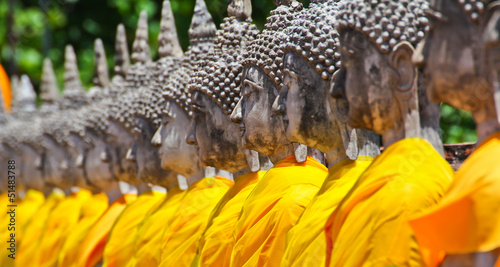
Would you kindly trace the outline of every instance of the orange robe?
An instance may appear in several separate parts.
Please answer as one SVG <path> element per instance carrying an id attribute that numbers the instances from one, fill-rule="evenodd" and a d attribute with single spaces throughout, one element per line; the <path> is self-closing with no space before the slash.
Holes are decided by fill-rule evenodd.
<path id="1" fill-rule="evenodd" d="M 327 265 L 332 266 L 424 266 L 423 259 L 414 234 L 408 222 L 409 217 L 438 202 L 452 181 L 453 171 L 449 165 L 433 147 L 430 143 L 423 139 L 417 138 L 407 138 L 392 144 L 380 155 L 373 162 L 360 177 L 353 188 L 342 201 L 330 217 L 325 226 L 327 241 Z"/>
<path id="2" fill-rule="evenodd" d="M 136 201 L 127 206 L 116 220 L 111 230 L 104 250 L 103 259 L 103 267 L 110 267 L 115 266 L 120 267 L 125 266 L 132 260 L 134 253 L 134 244 L 137 232 L 137 226 L 141 223 L 145 216 L 151 208 L 165 197 L 165 193 L 153 191 L 150 190 L 143 193 L 138 196 Z"/>
<path id="3" fill-rule="evenodd" d="M 166 267 L 169 266 L 190 266 L 195 257 L 198 244 L 201 236 L 207 225 L 209 217 L 214 207 L 233 184 L 234 182 L 226 178 L 217 176 L 215 177 L 206 177 L 190 185 L 185 194 L 168 228 L 165 229 L 162 240 L 162 253 L 160 266 Z"/>
<path id="4" fill-rule="evenodd" d="M 4 101 L 3 105 L 7 112 L 10 112 L 11 108 L 11 104 L 12 96 L 11 87 L 9 79 L 5 71 L 1 65 L 0 66 L 0 90 L 3 96 L 2 97 L 3 101 Z"/>
<path id="5" fill-rule="evenodd" d="M 58 257 L 58 266 L 63 266 L 68 267 L 73 266 L 77 266 L 78 250 L 83 239 L 84 239 L 90 228 L 108 208 L 108 198 L 105 193 L 97 193 L 88 199 L 81 209 L 81 218 L 76 226 L 71 231 L 65 242 L 61 251 Z"/>
<path id="6" fill-rule="evenodd" d="M 42 237 L 39 241 L 39 252 L 35 262 L 37 262 L 39 266 L 54 266 L 57 264 L 58 256 L 67 237 L 78 223 L 81 215 L 81 208 L 87 200 L 91 198 L 92 194 L 90 191 L 81 188 L 78 192 L 69 194 L 52 211 L 44 228 Z"/>
<path id="7" fill-rule="evenodd" d="M 288 233 L 286 239 L 286 247 L 281 266 L 325 266 L 326 256 L 326 239 L 324 231 L 324 225 L 332 213 L 341 201 L 352 188 L 359 177 L 372 162 L 374 158 L 366 156 L 360 156 L 354 161 L 346 159 L 337 163 L 329 170 L 329 174 L 318 193 L 304 211 L 300 217 L 297 223 Z"/>
<path id="8" fill-rule="evenodd" d="M 136 266 L 155 267 L 160 264 L 162 235 L 164 231 L 168 226 L 168 222 L 172 219 L 179 205 L 184 194 L 184 191 L 178 187 L 169 190 L 164 200 L 159 203 L 158 207 L 151 209 L 138 227 L 135 243 L 134 258 L 128 266 Z"/>
<path id="9" fill-rule="evenodd" d="M 262 178 L 267 171 L 259 171 L 242 175 L 236 179 L 235 183 L 225 194 L 213 210 L 209 220 L 208 225 L 200 240 L 197 257 L 193 265 L 200 266 L 227 267 L 230 263 L 232 249 L 234 245 L 232 234 L 235 225 L 240 215 L 241 209 L 245 200 L 253 189 Z"/>
<path id="10" fill-rule="evenodd" d="M 49 218 L 52 210 L 65 198 L 64 194 L 61 192 L 53 191 L 47 198 L 44 203 L 40 206 L 38 210 L 33 216 L 34 219 L 29 221 L 25 227 L 23 234 L 24 237 L 22 241 L 18 246 L 17 255 L 15 262 L 16 266 L 31 266 L 35 259 L 39 250 L 39 245 L 38 241 L 42 236 L 45 225 Z"/>
<path id="11" fill-rule="evenodd" d="M 286 234 L 296 223 L 299 217 L 316 194 L 327 177 L 328 169 L 310 156 L 304 163 L 298 163 L 293 155 L 274 165 L 265 175 L 250 194 L 243 205 L 240 217 L 233 232 L 234 246 L 232 253 L 230 266 L 279 266 L 284 253 Z"/>
<path id="12" fill-rule="evenodd" d="M 94 266 L 101 261 L 105 245 L 112 226 L 116 219 L 126 207 L 128 205 L 137 199 L 137 194 L 125 194 L 114 201 L 105 212 L 90 229 L 81 244 L 78 253 L 78 266 L 86 267 L 90 267 Z"/>
<path id="13" fill-rule="evenodd" d="M 435 253 L 440 252 L 454 254 L 461 254 L 477 252 L 486 252 L 500 248 L 500 165 L 497 157 L 500 153 L 500 132 L 492 135 L 483 141 L 476 150 L 463 164 L 456 174 L 453 182 L 441 201 L 441 202 L 417 215 L 410 223 L 417 237 L 419 244 L 425 248 Z M 437 265 L 428 261 L 429 265 Z"/>

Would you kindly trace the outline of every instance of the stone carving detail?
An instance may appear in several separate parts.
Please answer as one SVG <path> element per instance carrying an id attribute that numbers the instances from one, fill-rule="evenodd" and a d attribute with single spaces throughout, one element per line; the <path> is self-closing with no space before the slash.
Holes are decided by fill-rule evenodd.
<path id="1" fill-rule="evenodd" d="M 427 19 L 424 12 L 429 8 L 428 2 L 424 0 L 410 1 L 406 0 L 396 1 L 375 1 L 367 2 L 363 0 L 358 0 L 354 1 L 341 1 L 336 19 L 335 27 L 340 31 L 346 29 L 354 29 L 366 35 L 377 47 L 382 53 L 386 54 L 390 52 L 394 46 L 402 41 L 407 41 L 415 45 L 418 41 L 422 40 L 429 28 Z"/>

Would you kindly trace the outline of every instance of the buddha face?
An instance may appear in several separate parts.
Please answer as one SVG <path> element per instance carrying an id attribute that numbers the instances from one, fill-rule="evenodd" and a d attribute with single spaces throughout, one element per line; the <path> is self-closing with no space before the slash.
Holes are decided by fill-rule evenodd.
<path id="1" fill-rule="evenodd" d="M 84 141 L 79 135 L 72 133 L 68 138 L 68 145 L 67 150 L 74 160 L 72 162 L 72 168 L 75 169 L 74 174 L 74 185 L 81 188 L 92 189 L 88 182 L 86 175 L 85 168 L 85 161 L 87 157 L 87 151 L 92 147 Z"/>
<path id="2" fill-rule="evenodd" d="M 164 111 L 162 115 L 162 123 L 160 127 L 157 131 L 153 140 L 153 145 L 159 147 L 159 156 L 161 160 L 162 169 L 171 170 L 186 177 L 190 177 L 200 172 L 199 159 L 195 147 L 186 143 L 185 141 L 188 129 L 191 123 L 191 119 L 186 112 L 173 101 L 167 99 Z"/>
<path id="3" fill-rule="evenodd" d="M 48 135 L 44 135 L 43 138 L 44 145 L 47 151 L 44 163 L 44 170 L 45 180 L 48 185 L 52 186 L 57 187 L 64 190 L 71 188 L 71 179 L 73 178 L 68 175 L 69 163 L 70 155 L 64 149 L 61 145 L 59 145 L 53 137 Z"/>
<path id="4" fill-rule="evenodd" d="M 98 188 L 102 190 L 106 190 L 110 188 L 114 185 L 115 179 L 113 168 L 112 160 L 113 156 L 111 152 L 112 150 L 110 146 L 100 138 L 92 131 L 86 129 L 86 136 L 91 146 L 87 153 L 87 156 L 84 164 L 87 176 L 91 184 Z"/>
<path id="5" fill-rule="evenodd" d="M 244 149 L 241 142 L 238 125 L 231 122 L 228 117 L 219 106 L 205 95 L 199 92 L 194 92 L 192 97 L 194 120 L 186 137 L 187 143 L 195 146 L 198 151 L 198 155 L 203 166 L 210 166 L 228 171 L 233 173 L 249 167 L 246 158 Z"/>
<path id="6" fill-rule="evenodd" d="M 479 26 L 474 24 L 459 5 L 458 1 L 450 0 L 430 0 L 431 10 L 427 16 L 430 21 L 430 31 L 426 36 L 425 43 L 421 44 L 414 59 L 417 66 L 423 67 L 429 81 L 428 92 L 431 99 L 436 102 L 444 102 L 465 110 L 474 111 L 488 102 L 492 103 L 493 97 L 488 85 L 486 69 L 488 63 L 486 59 L 482 36 L 482 31 Z"/>
<path id="7" fill-rule="evenodd" d="M 317 149 L 324 152 L 330 151 L 333 146 L 342 145 L 342 140 L 338 129 L 338 125 L 336 120 L 340 119 L 340 107 L 336 102 L 329 99 L 329 84 L 324 80 L 320 76 L 308 62 L 300 56 L 290 52 L 285 55 L 283 71 L 283 87 L 281 90 L 274 106 L 274 112 L 283 114 L 288 123 L 286 133 L 289 140 L 293 142 L 298 142 Z"/>
<path id="8" fill-rule="evenodd" d="M 73 185 L 81 188 L 91 189 L 90 188 L 86 180 L 86 176 L 84 168 L 84 162 L 86 154 L 85 148 L 88 146 L 80 137 L 74 134 L 72 134 L 68 137 L 66 150 L 71 156 L 72 160 L 70 163 L 70 167 L 73 173 Z"/>
<path id="9" fill-rule="evenodd" d="M 133 136 L 119 123 L 110 119 L 109 125 L 106 136 L 106 142 L 111 146 L 112 160 L 113 169 L 115 177 L 119 180 L 133 184 L 138 184 L 139 182 L 137 174 L 137 162 L 133 161 L 127 160 L 126 155 L 128 150 L 132 145 L 135 142 Z"/>
<path id="10" fill-rule="evenodd" d="M 242 96 L 237 108 L 235 108 L 230 119 L 235 123 L 239 123 L 243 146 L 248 149 L 253 149 L 265 155 L 274 155 L 282 146 L 291 145 L 285 135 L 285 127 L 281 116 L 273 115 L 272 108 L 274 100 L 278 94 L 278 90 L 276 85 L 266 73 L 259 68 L 252 66 L 245 68 L 243 77 L 242 90 Z"/>
<path id="11" fill-rule="evenodd" d="M 27 144 L 22 144 L 22 160 L 23 162 L 20 167 L 22 168 L 22 176 L 25 181 L 26 187 L 42 192 L 46 191 L 45 190 L 45 184 L 43 176 L 43 168 L 42 166 L 43 162 L 41 162 L 42 157 L 41 153 L 31 146 Z"/>
<path id="12" fill-rule="evenodd" d="M 340 35 L 340 48 L 342 67 L 336 75 L 331 95 L 340 100 L 347 100 L 348 106 L 349 123 L 352 127 L 369 129 L 379 134 L 383 134 L 397 124 L 402 122 L 402 113 L 398 101 L 399 96 L 394 92 L 411 92 L 415 85 L 416 70 L 411 63 L 413 49 L 409 43 L 404 42 L 400 46 L 396 45 L 390 55 L 384 55 L 370 42 L 366 36 L 356 31 L 342 31 Z"/>
<path id="13" fill-rule="evenodd" d="M 161 160 L 158 155 L 158 147 L 153 146 L 151 142 L 153 136 L 156 130 L 148 121 L 142 118 L 136 118 L 134 133 L 134 138 L 136 142 L 135 148 L 132 148 L 129 155 L 136 159 L 138 167 L 138 173 L 140 180 L 157 185 L 165 185 L 163 180 L 172 174 L 176 177 L 176 175 L 171 171 L 162 169 L 161 164 Z M 135 153 L 135 156 L 130 154 Z"/>

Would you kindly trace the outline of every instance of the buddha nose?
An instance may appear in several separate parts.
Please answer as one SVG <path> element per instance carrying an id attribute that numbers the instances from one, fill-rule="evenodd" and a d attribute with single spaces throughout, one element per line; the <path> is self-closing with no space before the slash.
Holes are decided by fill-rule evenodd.
<path id="1" fill-rule="evenodd" d="M 425 66 L 425 57 L 424 53 L 425 47 L 425 39 L 418 43 L 414 53 L 412 57 L 412 62 L 415 67 L 420 68 L 424 68 Z"/>
<path id="2" fill-rule="evenodd" d="M 283 103 L 281 103 L 281 95 L 278 95 L 275 100 L 272 106 L 272 112 L 276 115 L 283 115 L 285 111 L 285 107 Z"/>
<path id="3" fill-rule="evenodd" d="M 345 98 L 345 85 L 346 71 L 345 67 L 341 67 L 338 71 L 334 73 L 331 85 L 330 93 L 331 97 L 332 97 L 336 99 L 341 99 Z"/>
<path id="4" fill-rule="evenodd" d="M 242 113 L 241 102 L 242 100 L 240 99 L 231 114 L 230 118 L 233 123 L 235 123 L 239 124 L 242 120 Z"/>
<path id="5" fill-rule="evenodd" d="M 163 129 L 163 125 L 160 125 L 160 126 L 154 135 L 151 141 L 152 145 L 156 147 L 160 147 L 162 143 L 161 140 L 161 132 Z"/>
<path id="6" fill-rule="evenodd" d="M 132 146 L 132 147 L 128 149 L 127 154 L 125 157 L 125 159 L 126 159 L 130 162 L 134 162 L 137 158 L 136 152 L 137 152 L 135 148 L 135 144 L 133 145 Z"/>
<path id="7" fill-rule="evenodd" d="M 187 133 L 186 138 L 186 143 L 190 145 L 194 145 L 196 144 L 195 129 L 196 126 L 194 121 L 192 121 L 192 122 Z"/>
<path id="8" fill-rule="evenodd" d="M 84 166 L 84 156 L 83 154 L 79 154 L 76 159 L 75 163 L 78 168 L 82 169 Z"/>

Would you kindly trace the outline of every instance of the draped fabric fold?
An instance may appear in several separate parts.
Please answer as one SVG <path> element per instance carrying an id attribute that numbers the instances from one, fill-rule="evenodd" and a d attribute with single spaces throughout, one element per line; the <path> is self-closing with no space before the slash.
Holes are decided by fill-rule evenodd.
<path id="1" fill-rule="evenodd" d="M 453 171 L 449 165 L 432 146 L 428 141 L 418 138 L 406 138 L 390 145 L 382 154 L 378 156 L 360 177 L 353 188 L 341 202 L 329 218 L 325 227 L 327 240 L 327 265 L 332 266 L 424 266 L 423 258 L 413 232 L 408 222 L 409 217 L 424 209 L 433 205 L 439 201 L 453 179 Z"/>
<path id="2" fill-rule="evenodd" d="M 157 207 L 153 207 L 144 218 L 144 219 L 138 226 L 135 243 L 134 258 L 127 266 L 155 267 L 160 264 L 162 234 L 165 228 L 168 227 L 168 223 L 173 217 L 175 213 L 185 192 L 178 187 L 168 190 L 165 200 L 159 202 Z"/>
<path id="3" fill-rule="evenodd" d="M 162 253 L 160 266 L 166 267 L 169 266 L 190 266 L 195 256 L 200 237 L 205 229 L 210 215 L 213 209 L 234 182 L 226 178 L 217 176 L 215 177 L 206 177 L 190 185 L 183 197 L 179 206 L 174 215 L 173 220 L 169 222 L 169 227 L 164 230 L 162 241 Z"/>
<path id="4" fill-rule="evenodd" d="M 83 206 L 81 212 L 81 218 L 76 226 L 71 231 L 66 240 L 58 257 L 58 266 L 63 266 L 68 267 L 77 266 L 78 251 L 81 243 L 87 234 L 90 228 L 108 208 L 108 197 L 103 193 L 97 193 L 88 199 Z"/>
<path id="5" fill-rule="evenodd" d="M 288 233 L 286 239 L 286 249 L 281 266 L 325 266 L 326 256 L 326 239 L 324 229 L 326 222 L 331 214 L 347 193 L 351 190 L 358 178 L 363 172 L 373 161 L 373 157 L 361 156 L 354 161 L 346 159 L 337 163 L 329 170 L 329 174 L 318 193 L 304 211 L 300 217 L 297 223 Z"/>
<path id="6" fill-rule="evenodd" d="M 500 133 L 495 133 L 483 141 L 472 155 L 466 160 L 458 171 L 449 189 L 438 204 L 413 217 L 410 223 L 421 246 L 435 253 L 440 252 L 454 254 L 460 254 L 478 252 L 486 252 L 500 248 L 500 165 L 497 157 L 500 153 Z M 428 262 L 429 265 L 436 266 L 433 262 Z"/>
<path id="7" fill-rule="evenodd" d="M 81 189 L 77 192 L 75 192 L 68 195 L 54 208 L 50 214 L 46 224 L 43 229 L 43 233 L 38 243 L 38 248 L 39 252 L 35 262 L 37 266 L 55 266 L 57 263 L 59 254 L 61 251 L 67 237 L 78 223 L 81 217 L 81 211 L 87 200 L 92 197 L 92 193 L 89 190 Z"/>
<path id="8" fill-rule="evenodd" d="M 133 259 L 135 239 L 137 232 L 137 227 L 142 221 L 149 210 L 150 210 L 165 197 L 165 193 L 153 191 L 146 191 L 138 196 L 136 200 L 125 208 L 118 217 L 114 223 L 110 231 L 105 247 L 103 257 L 103 267 L 120 267 L 125 266 Z"/>
<path id="9" fill-rule="evenodd" d="M 310 156 L 304 163 L 298 163 L 293 155 L 277 163 L 268 171 L 250 194 L 243 205 L 240 217 L 233 232 L 233 236 L 235 244 L 232 252 L 230 266 L 280 266 L 285 248 L 285 238 L 287 233 L 296 223 L 299 217 L 321 187 L 328 173 L 327 168 Z"/>
<path id="10" fill-rule="evenodd" d="M 137 194 L 124 194 L 110 204 L 108 208 L 104 213 L 92 226 L 82 242 L 78 251 L 78 266 L 85 267 L 90 267 L 94 266 L 101 261 L 108 235 L 116 219 L 126 207 L 128 205 L 137 199 Z"/>
<path id="11" fill-rule="evenodd" d="M 63 192 L 53 191 L 46 199 L 33 216 L 37 220 L 30 220 L 25 227 L 23 240 L 19 243 L 17 256 L 15 262 L 16 266 L 31 266 L 36 259 L 39 252 L 39 247 L 38 242 L 42 235 L 46 222 L 47 222 L 52 210 L 65 198 Z"/>
<path id="12" fill-rule="evenodd" d="M 266 171 L 259 171 L 242 175 L 235 179 L 235 183 L 225 194 L 213 210 L 209 220 L 208 225 L 200 240 L 197 257 L 192 266 L 202 266 L 225 267 L 229 266 L 231 255 L 234 244 L 232 235 L 234 227 L 240 215 L 241 209 L 245 200 L 256 185 L 262 178 Z"/>

